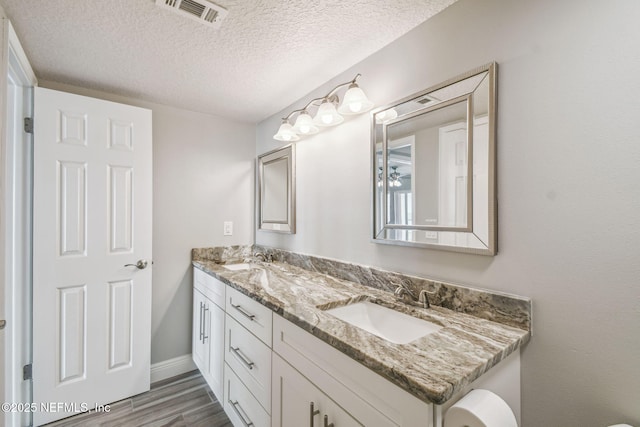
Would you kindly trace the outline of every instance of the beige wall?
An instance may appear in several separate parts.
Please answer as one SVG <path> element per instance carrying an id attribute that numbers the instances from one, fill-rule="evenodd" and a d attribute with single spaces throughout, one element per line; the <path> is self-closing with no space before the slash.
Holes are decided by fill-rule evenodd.
<path id="1" fill-rule="evenodd" d="M 191 353 L 192 273 L 190 262 L 190 250 L 194 247 L 252 244 L 254 224 L 252 210 L 253 205 L 255 144 L 255 125 L 237 122 L 214 116 L 50 82 L 41 82 L 40 86 L 152 109 L 153 116 L 153 282 L 151 363 L 155 363 Z M 234 236 L 223 236 L 223 221 L 234 221 Z"/>
<path id="2" fill-rule="evenodd" d="M 369 117 L 363 115 L 297 143 L 297 235 L 255 233 L 258 243 L 532 297 L 534 303 L 534 337 L 522 353 L 523 427 L 606 426 L 620 421 L 640 426 L 640 119 L 638 104 L 640 97 L 640 25 L 640 3 L 634 0 L 599 1 L 595 0 L 462 0 L 287 109 L 297 108 L 359 72 L 363 88 L 379 106 L 494 60 L 499 62 L 498 143 L 499 253 L 495 258 L 370 243 L 370 180 Z M 258 124 L 256 148 L 259 154 L 280 145 L 271 138 L 277 129 L 282 112 Z"/>

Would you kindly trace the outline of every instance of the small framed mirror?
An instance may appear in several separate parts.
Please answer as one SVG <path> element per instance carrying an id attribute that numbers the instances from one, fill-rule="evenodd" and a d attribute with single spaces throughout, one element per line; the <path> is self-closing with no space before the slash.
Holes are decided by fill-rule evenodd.
<path id="1" fill-rule="evenodd" d="M 258 199 L 259 213 L 258 226 L 259 230 L 293 234 L 295 230 L 295 148 L 292 144 L 261 155 L 257 158 L 258 177 Z"/>
<path id="2" fill-rule="evenodd" d="M 497 65 L 492 63 L 471 71 L 372 112 L 373 240 L 379 243 L 406 245 L 490 255 L 497 253 L 496 225 L 497 219 L 495 189 L 495 138 Z"/>

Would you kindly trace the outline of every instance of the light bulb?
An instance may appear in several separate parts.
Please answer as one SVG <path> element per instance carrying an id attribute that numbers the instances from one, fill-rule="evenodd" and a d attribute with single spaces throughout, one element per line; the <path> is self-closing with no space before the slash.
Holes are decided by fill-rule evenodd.
<path id="1" fill-rule="evenodd" d="M 341 123 L 345 119 L 337 112 L 333 103 L 325 100 L 320 106 L 316 115 L 313 120 L 314 124 L 321 126 L 333 126 Z"/>
<path id="2" fill-rule="evenodd" d="M 277 133 L 273 138 L 277 140 L 288 142 L 291 141 L 296 141 L 300 139 L 289 122 L 285 119 L 282 123 Z"/>
<path id="3" fill-rule="evenodd" d="M 338 109 L 338 112 L 346 115 L 363 113 L 369 110 L 373 107 L 373 103 L 367 98 L 364 92 L 356 83 L 352 83 L 346 93 L 345 93 L 343 101 L 341 105 Z"/>
<path id="4" fill-rule="evenodd" d="M 318 128 L 314 125 L 313 120 L 306 110 L 303 110 L 299 115 L 297 119 L 293 128 L 298 134 L 307 135 L 314 134 L 318 132 Z"/>

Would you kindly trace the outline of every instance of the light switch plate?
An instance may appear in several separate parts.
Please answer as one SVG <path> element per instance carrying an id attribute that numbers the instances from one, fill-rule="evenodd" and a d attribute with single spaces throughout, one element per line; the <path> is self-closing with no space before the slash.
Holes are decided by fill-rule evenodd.
<path id="1" fill-rule="evenodd" d="M 233 233 L 233 222 L 231 221 L 225 221 L 224 224 L 224 229 L 223 234 L 226 236 L 231 236 Z"/>

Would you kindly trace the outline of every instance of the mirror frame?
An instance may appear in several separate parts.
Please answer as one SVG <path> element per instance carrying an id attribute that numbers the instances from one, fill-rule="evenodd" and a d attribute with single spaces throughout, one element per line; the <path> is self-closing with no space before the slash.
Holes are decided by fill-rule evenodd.
<path id="1" fill-rule="evenodd" d="M 257 160 L 258 180 L 257 196 L 258 200 L 258 230 L 289 234 L 295 234 L 296 220 L 295 183 L 295 146 L 291 144 L 265 153 L 258 156 Z M 287 217 L 286 221 L 273 221 L 264 219 L 263 212 L 263 201 L 265 197 L 265 192 L 264 167 L 270 163 L 283 160 L 284 158 L 287 162 Z"/>
<path id="2" fill-rule="evenodd" d="M 497 99 L 497 63 L 493 62 L 464 73 L 446 81 L 382 107 L 376 109 L 371 112 L 371 179 L 372 189 L 371 196 L 372 214 L 371 218 L 372 242 L 386 244 L 418 247 L 493 256 L 497 253 L 497 213 L 496 180 L 496 133 Z M 467 226 L 443 226 L 388 224 L 386 203 L 388 191 L 388 154 L 387 127 L 428 113 L 465 100 L 467 104 L 467 157 L 468 161 L 467 182 Z M 473 121 L 472 92 L 454 96 L 435 105 L 412 111 L 381 124 L 376 122 L 376 114 L 392 109 L 446 87 L 486 72 L 489 85 L 487 118 L 488 124 L 488 182 L 487 225 L 488 231 L 487 242 L 482 242 L 484 247 L 457 246 L 434 243 L 419 242 L 387 237 L 387 233 L 391 230 L 429 231 L 438 232 L 454 232 L 474 235 L 479 240 L 475 232 L 478 225 L 473 223 Z M 382 126 L 382 140 L 383 168 L 382 177 L 383 183 L 381 200 L 386 201 L 380 219 L 380 209 L 377 205 L 377 193 L 381 189 L 377 186 L 378 176 L 378 154 L 376 137 L 380 130 L 379 126 Z M 377 226 L 381 223 L 382 227 Z"/>

